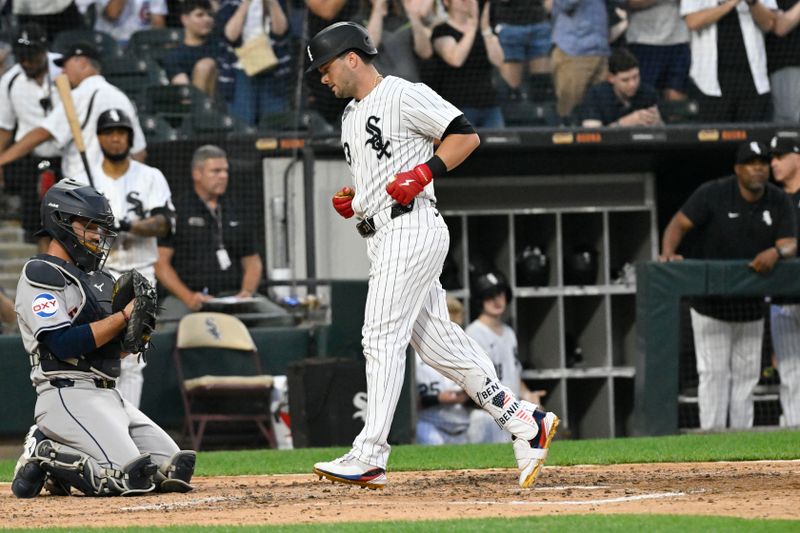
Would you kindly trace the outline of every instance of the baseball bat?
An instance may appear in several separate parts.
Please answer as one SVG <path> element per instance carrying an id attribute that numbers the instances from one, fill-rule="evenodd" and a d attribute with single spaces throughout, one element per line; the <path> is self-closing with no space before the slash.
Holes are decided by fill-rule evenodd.
<path id="1" fill-rule="evenodd" d="M 71 130 L 73 135 L 75 146 L 79 153 L 90 184 L 93 188 L 94 185 L 93 178 L 86 154 L 86 150 L 80 126 L 75 109 L 71 93 L 71 88 L 67 75 L 62 73 L 55 78 L 55 83 Z"/>

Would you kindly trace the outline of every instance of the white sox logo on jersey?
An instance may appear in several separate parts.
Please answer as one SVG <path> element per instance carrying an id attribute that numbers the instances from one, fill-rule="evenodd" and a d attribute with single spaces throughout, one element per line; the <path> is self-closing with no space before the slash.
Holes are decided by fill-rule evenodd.
<path id="1" fill-rule="evenodd" d="M 133 191 L 128 193 L 126 197 L 126 201 L 130 206 L 127 211 L 135 214 L 141 219 L 145 218 L 143 203 L 139 198 L 139 192 Z"/>
<path id="2" fill-rule="evenodd" d="M 391 159 L 391 153 L 386 149 L 390 146 L 390 141 L 383 142 L 382 131 L 377 125 L 380 120 L 380 118 L 376 116 L 370 116 L 367 121 L 366 128 L 367 133 L 372 136 L 366 141 L 365 145 L 369 146 L 376 151 L 379 161 L 384 155 Z"/>

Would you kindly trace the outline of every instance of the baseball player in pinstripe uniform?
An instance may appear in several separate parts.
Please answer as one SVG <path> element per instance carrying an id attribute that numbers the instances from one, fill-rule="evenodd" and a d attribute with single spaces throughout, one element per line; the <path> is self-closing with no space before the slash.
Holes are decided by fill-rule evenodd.
<path id="1" fill-rule="evenodd" d="M 169 185 L 160 170 L 134 160 L 129 157 L 135 134 L 131 118 L 121 109 L 109 109 L 98 117 L 96 131 L 99 145 L 103 154 L 102 162 L 91 170 L 96 188 L 108 199 L 115 217 L 116 229 L 118 236 L 106 263 L 107 270 L 116 279 L 126 271 L 133 268 L 143 274 L 154 287 L 156 283 L 154 266 L 158 257 L 157 238 L 170 235 L 174 223 L 175 209 L 172 203 Z M 120 376 L 117 382 L 117 391 L 138 409 L 140 405 L 145 363 L 141 357 L 130 356 L 122 359 Z M 83 173 L 75 177 L 76 181 L 89 184 L 87 173 Z"/>
<path id="2" fill-rule="evenodd" d="M 780 397 L 783 413 L 783 423 L 787 426 L 800 426 L 800 296 L 773 298 L 771 309 L 771 326 L 772 342 L 778 362 L 778 369 L 780 377 Z M 774 178 L 783 187 L 785 192 L 791 196 L 793 205 L 800 221 L 800 147 L 794 139 L 774 137 L 770 144 L 771 165 Z"/>
<path id="3" fill-rule="evenodd" d="M 386 467 L 390 450 L 387 438 L 403 382 L 406 351 L 409 342 L 424 361 L 463 388 L 478 405 L 491 413 L 496 422 L 515 437 L 513 447 L 520 470 L 520 486 L 531 487 L 543 464 L 559 421 L 554 413 L 546 412 L 527 402 L 521 402 L 498 380 L 494 367 L 483 350 L 448 318 L 445 293 L 438 281 L 449 246 L 449 230 L 436 208 L 432 180 L 462 163 L 479 144 L 479 137 L 461 112 L 424 84 L 414 84 L 393 76 L 382 77 L 371 63 L 377 52 L 363 26 L 350 22 L 342 22 L 326 27 L 311 40 L 307 49 L 311 63 L 308 71 L 319 70 L 322 82 L 339 98 L 352 98 L 342 115 L 342 144 L 355 188 L 343 187 L 333 198 L 334 209 L 345 218 L 358 217 L 357 231 L 364 237 L 371 265 L 362 340 L 366 363 L 368 401 L 364 427 L 348 453 L 336 460 L 314 464 L 314 473 L 334 481 L 380 489 L 386 482 Z M 434 139 L 442 140 L 434 155 Z"/>

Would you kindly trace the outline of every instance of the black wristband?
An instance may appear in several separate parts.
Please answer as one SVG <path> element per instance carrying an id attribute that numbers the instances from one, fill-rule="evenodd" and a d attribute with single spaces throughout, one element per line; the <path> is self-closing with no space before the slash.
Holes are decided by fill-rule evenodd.
<path id="1" fill-rule="evenodd" d="M 123 232 L 129 232 L 131 228 L 132 224 L 126 219 L 122 219 L 117 221 L 117 225 L 119 230 Z"/>
<path id="2" fill-rule="evenodd" d="M 425 163 L 431 171 L 433 178 L 436 178 L 443 175 L 447 173 L 447 168 L 445 164 L 437 155 L 433 155 L 431 159 L 430 159 Z"/>

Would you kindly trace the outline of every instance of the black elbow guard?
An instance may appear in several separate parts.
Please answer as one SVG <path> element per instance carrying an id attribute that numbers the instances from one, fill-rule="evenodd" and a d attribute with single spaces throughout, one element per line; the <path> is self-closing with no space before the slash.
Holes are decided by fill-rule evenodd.
<path id="1" fill-rule="evenodd" d="M 462 134 L 467 135 L 476 133 L 476 131 L 472 125 L 463 114 L 462 114 L 452 120 L 443 133 L 441 140 L 444 140 L 449 134 Z"/>

